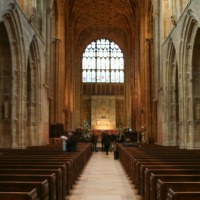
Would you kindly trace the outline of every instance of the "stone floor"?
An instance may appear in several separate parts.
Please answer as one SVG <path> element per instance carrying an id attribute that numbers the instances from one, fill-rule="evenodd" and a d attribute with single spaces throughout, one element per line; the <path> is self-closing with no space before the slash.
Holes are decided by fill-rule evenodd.
<path id="1" fill-rule="evenodd" d="M 104 154 L 106 153 L 98 151 L 100 152 L 94 152 L 91 158 L 87 164 L 80 177 L 73 189 L 73 190 L 67 200 L 140 200 L 140 196 L 138 195 L 136 190 L 134 189 L 134 185 L 130 183 L 130 181 L 125 172 L 119 160 L 114 160 L 113 152 L 110 152 L 108 156 Z"/>

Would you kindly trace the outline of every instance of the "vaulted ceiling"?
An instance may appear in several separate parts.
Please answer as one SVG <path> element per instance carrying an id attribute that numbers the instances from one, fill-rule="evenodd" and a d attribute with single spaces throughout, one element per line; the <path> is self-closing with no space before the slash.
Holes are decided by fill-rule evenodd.
<path id="1" fill-rule="evenodd" d="M 72 23 L 74 33 L 73 33 L 77 40 L 78 40 L 79 44 L 83 45 L 93 39 L 98 38 L 109 38 L 114 40 L 124 46 L 128 43 L 130 38 L 134 35 L 135 24 L 136 24 L 138 17 L 139 9 L 142 5 L 143 0 L 139 0 L 140 4 L 139 6 L 136 0 L 71 0 L 70 3 L 70 20 Z"/>

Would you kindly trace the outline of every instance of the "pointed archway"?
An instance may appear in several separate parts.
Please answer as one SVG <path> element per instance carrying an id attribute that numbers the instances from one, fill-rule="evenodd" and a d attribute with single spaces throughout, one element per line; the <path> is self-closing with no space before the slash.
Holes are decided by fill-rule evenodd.
<path id="1" fill-rule="evenodd" d="M 178 101 L 179 97 L 178 84 L 178 69 L 175 48 L 172 42 L 171 45 L 170 49 L 171 49 L 170 53 L 168 71 L 168 76 L 169 80 L 168 85 L 168 93 L 169 91 L 168 98 L 168 127 L 169 133 L 168 137 L 169 141 L 169 145 L 173 146 L 177 146 L 179 143 L 179 106 Z"/>
<path id="2" fill-rule="evenodd" d="M 180 77 L 181 84 L 179 88 L 180 88 L 180 97 L 179 101 L 180 115 L 180 127 L 179 142 L 180 140 L 179 148 L 188 148 L 186 149 L 200 148 L 200 140 L 198 131 L 199 129 L 198 121 L 196 117 L 198 112 L 198 97 L 199 91 L 197 91 L 198 85 L 197 81 L 195 84 L 195 82 L 198 78 L 198 76 L 194 77 L 196 72 L 198 74 L 199 69 L 198 62 L 199 61 L 198 57 L 199 52 L 198 48 L 199 42 L 199 26 L 197 18 L 192 10 L 188 10 L 184 20 L 183 26 L 181 34 L 180 56 L 179 65 L 183 68 L 180 68 L 181 72 Z M 194 60 L 197 59 L 197 61 Z"/>
<path id="3" fill-rule="evenodd" d="M 200 61 L 200 28 L 198 28 L 195 39 L 194 44 L 192 62 L 192 72 L 193 76 L 192 81 L 193 98 L 194 100 L 193 104 L 194 116 L 194 144 L 195 148 L 200 148 L 200 63 L 199 65 Z"/>
<path id="4" fill-rule="evenodd" d="M 12 94 L 12 77 L 12 70 L 11 53 L 10 44 L 7 31 L 5 26 L 3 22 L 1 22 L 0 25 L 0 31 L 1 35 L 0 40 L 0 103 L 1 109 L 4 111 L 1 113 L 0 120 L 0 146 L 2 147 L 7 146 L 11 146 L 12 144 L 11 120 L 11 104 L 12 98 L 11 100 Z"/>
<path id="5" fill-rule="evenodd" d="M 39 129 L 41 118 L 40 105 L 41 107 L 41 99 L 39 89 L 40 82 L 39 63 L 39 58 L 37 45 L 37 41 L 34 37 L 31 43 L 28 58 L 27 70 L 26 81 L 26 103 L 27 129 L 25 137 L 25 141 L 26 145 L 38 145 L 39 143 L 40 138 L 39 133 Z"/>

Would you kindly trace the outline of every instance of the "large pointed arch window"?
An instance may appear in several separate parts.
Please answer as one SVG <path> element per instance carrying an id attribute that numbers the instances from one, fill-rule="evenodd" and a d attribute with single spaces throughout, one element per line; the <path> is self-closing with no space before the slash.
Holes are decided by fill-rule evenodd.
<path id="1" fill-rule="evenodd" d="M 124 59 L 123 54 L 120 49 L 118 45 L 111 41 L 104 39 L 99 39 L 95 41 L 94 41 L 87 46 L 84 53 L 83 52 L 82 63 L 82 82 L 91 83 L 91 82 L 104 83 L 124 83 Z"/>

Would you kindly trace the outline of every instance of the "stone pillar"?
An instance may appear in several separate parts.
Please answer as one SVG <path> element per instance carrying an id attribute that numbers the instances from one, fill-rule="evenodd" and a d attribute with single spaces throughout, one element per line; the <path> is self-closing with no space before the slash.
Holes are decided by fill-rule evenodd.
<path id="1" fill-rule="evenodd" d="M 144 139 L 146 140 L 150 137 L 152 137 L 152 135 L 153 129 L 152 131 L 153 121 L 152 119 L 153 115 L 153 94 L 154 88 L 153 83 L 154 79 L 153 74 L 154 72 L 152 63 L 153 47 L 153 40 L 151 39 L 146 39 L 145 42 L 145 82 L 145 111 L 141 112 L 144 113 L 144 120 L 145 120 L 142 125 L 145 126 L 145 132 Z M 155 118 L 154 120 L 156 120 Z"/>
<path id="2" fill-rule="evenodd" d="M 53 98 L 51 101 L 51 108 L 50 123 L 54 123 L 61 122 L 61 118 L 60 115 L 62 112 L 60 102 L 60 94 L 59 90 L 60 86 L 60 64 L 59 60 L 60 52 L 59 54 L 60 44 L 60 40 L 56 38 L 54 38 L 52 42 L 51 49 L 51 77 L 52 81 L 51 82 L 51 95 Z"/>

